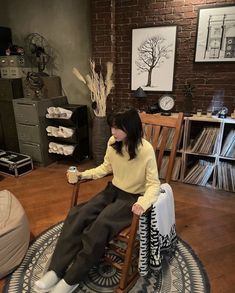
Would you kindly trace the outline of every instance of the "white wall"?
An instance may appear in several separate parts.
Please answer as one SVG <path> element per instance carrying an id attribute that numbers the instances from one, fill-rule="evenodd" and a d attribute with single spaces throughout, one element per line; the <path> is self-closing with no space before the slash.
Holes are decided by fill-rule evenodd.
<path id="1" fill-rule="evenodd" d="M 6 1 L 0 0 L 0 26 L 6 26 L 11 28 L 13 43 L 25 47 L 25 39 L 28 34 L 33 33 L 38 33 L 46 38 L 52 48 L 55 55 L 55 63 L 49 68 L 49 73 L 55 75 L 60 75 L 64 91 L 67 96 L 70 103 L 79 104 L 85 104 L 90 105 L 89 93 L 86 87 L 72 74 L 72 69 L 75 65 L 84 74 L 88 73 L 88 60 L 91 56 L 90 18 L 90 0 L 16 0 Z"/>

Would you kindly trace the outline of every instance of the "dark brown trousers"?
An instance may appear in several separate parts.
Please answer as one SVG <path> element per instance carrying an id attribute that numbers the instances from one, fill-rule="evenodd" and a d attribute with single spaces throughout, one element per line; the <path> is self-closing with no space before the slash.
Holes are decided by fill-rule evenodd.
<path id="1" fill-rule="evenodd" d="M 125 192 L 116 187 L 110 182 L 109 182 L 106 188 L 86 203 L 72 208 L 65 221 L 50 264 L 49 269 L 55 271 L 59 278 L 64 278 L 67 283 L 71 285 L 78 283 L 85 278 L 89 270 L 95 265 L 96 265 L 104 254 L 105 248 L 109 241 L 123 229 L 131 223 L 132 215 L 131 208 L 137 199 L 137 195 Z"/>

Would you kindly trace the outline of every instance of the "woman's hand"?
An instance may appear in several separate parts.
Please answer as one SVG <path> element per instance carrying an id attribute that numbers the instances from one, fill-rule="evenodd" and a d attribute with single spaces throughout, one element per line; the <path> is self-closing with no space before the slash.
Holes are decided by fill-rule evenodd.
<path id="1" fill-rule="evenodd" d="M 132 206 L 132 212 L 137 215 L 140 216 L 144 213 L 144 210 L 141 205 L 140 205 L 136 203 Z"/>
<path id="2" fill-rule="evenodd" d="M 71 172 L 68 170 L 66 174 L 68 182 L 71 184 L 73 184 L 77 183 L 79 177 L 81 177 L 81 172 L 78 171 L 78 170 L 75 172 Z"/>

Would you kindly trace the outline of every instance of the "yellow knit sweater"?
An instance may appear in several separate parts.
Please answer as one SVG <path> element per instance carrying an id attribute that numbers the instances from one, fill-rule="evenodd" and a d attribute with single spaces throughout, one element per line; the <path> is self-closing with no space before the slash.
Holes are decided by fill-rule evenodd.
<path id="1" fill-rule="evenodd" d="M 105 175 L 113 173 L 113 177 L 112 181 L 113 185 L 127 192 L 139 195 L 137 203 L 141 205 L 144 210 L 148 209 L 156 200 L 159 194 L 160 186 L 160 182 L 158 177 L 158 173 L 155 155 L 152 145 L 143 138 L 141 143 L 138 148 L 137 157 L 129 161 L 129 155 L 124 146 L 123 149 L 123 155 L 118 154 L 111 145 L 115 140 L 113 136 L 109 139 L 103 163 L 99 167 L 84 171 L 81 175 L 82 179 L 96 179 L 104 177 Z"/>

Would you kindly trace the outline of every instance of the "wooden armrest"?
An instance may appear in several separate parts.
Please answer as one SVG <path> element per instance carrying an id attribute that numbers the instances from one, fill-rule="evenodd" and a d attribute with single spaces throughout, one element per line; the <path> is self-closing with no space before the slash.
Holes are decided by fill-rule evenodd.
<path id="1" fill-rule="evenodd" d="M 77 183 L 73 184 L 74 185 L 73 190 L 71 201 L 70 208 L 74 207 L 77 203 L 79 192 L 80 185 L 87 182 L 92 181 L 102 180 L 105 179 L 104 181 L 111 181 L 112 175 L 113 174 L 110 174 L 108 175 L 98 179 L 79 179 Z"/>
<path id="2" fill-rule="evenodd" d="M 152 204 L 151 206 L 141 215 L 145 215 L 147 214 L 151 211 L 152 207 Z"/>
<path id="3" fill-rule="evenodd" d="M 73 190 L 71 199 L 70 208 L 71 208 L 77 205 L 77 201 L 79 192 L 80 185 L 83 183 L 94 180 L 92 179 L 78 179 L 77 183 L 73 184 L 74 186 L 73 185 Z"/>

